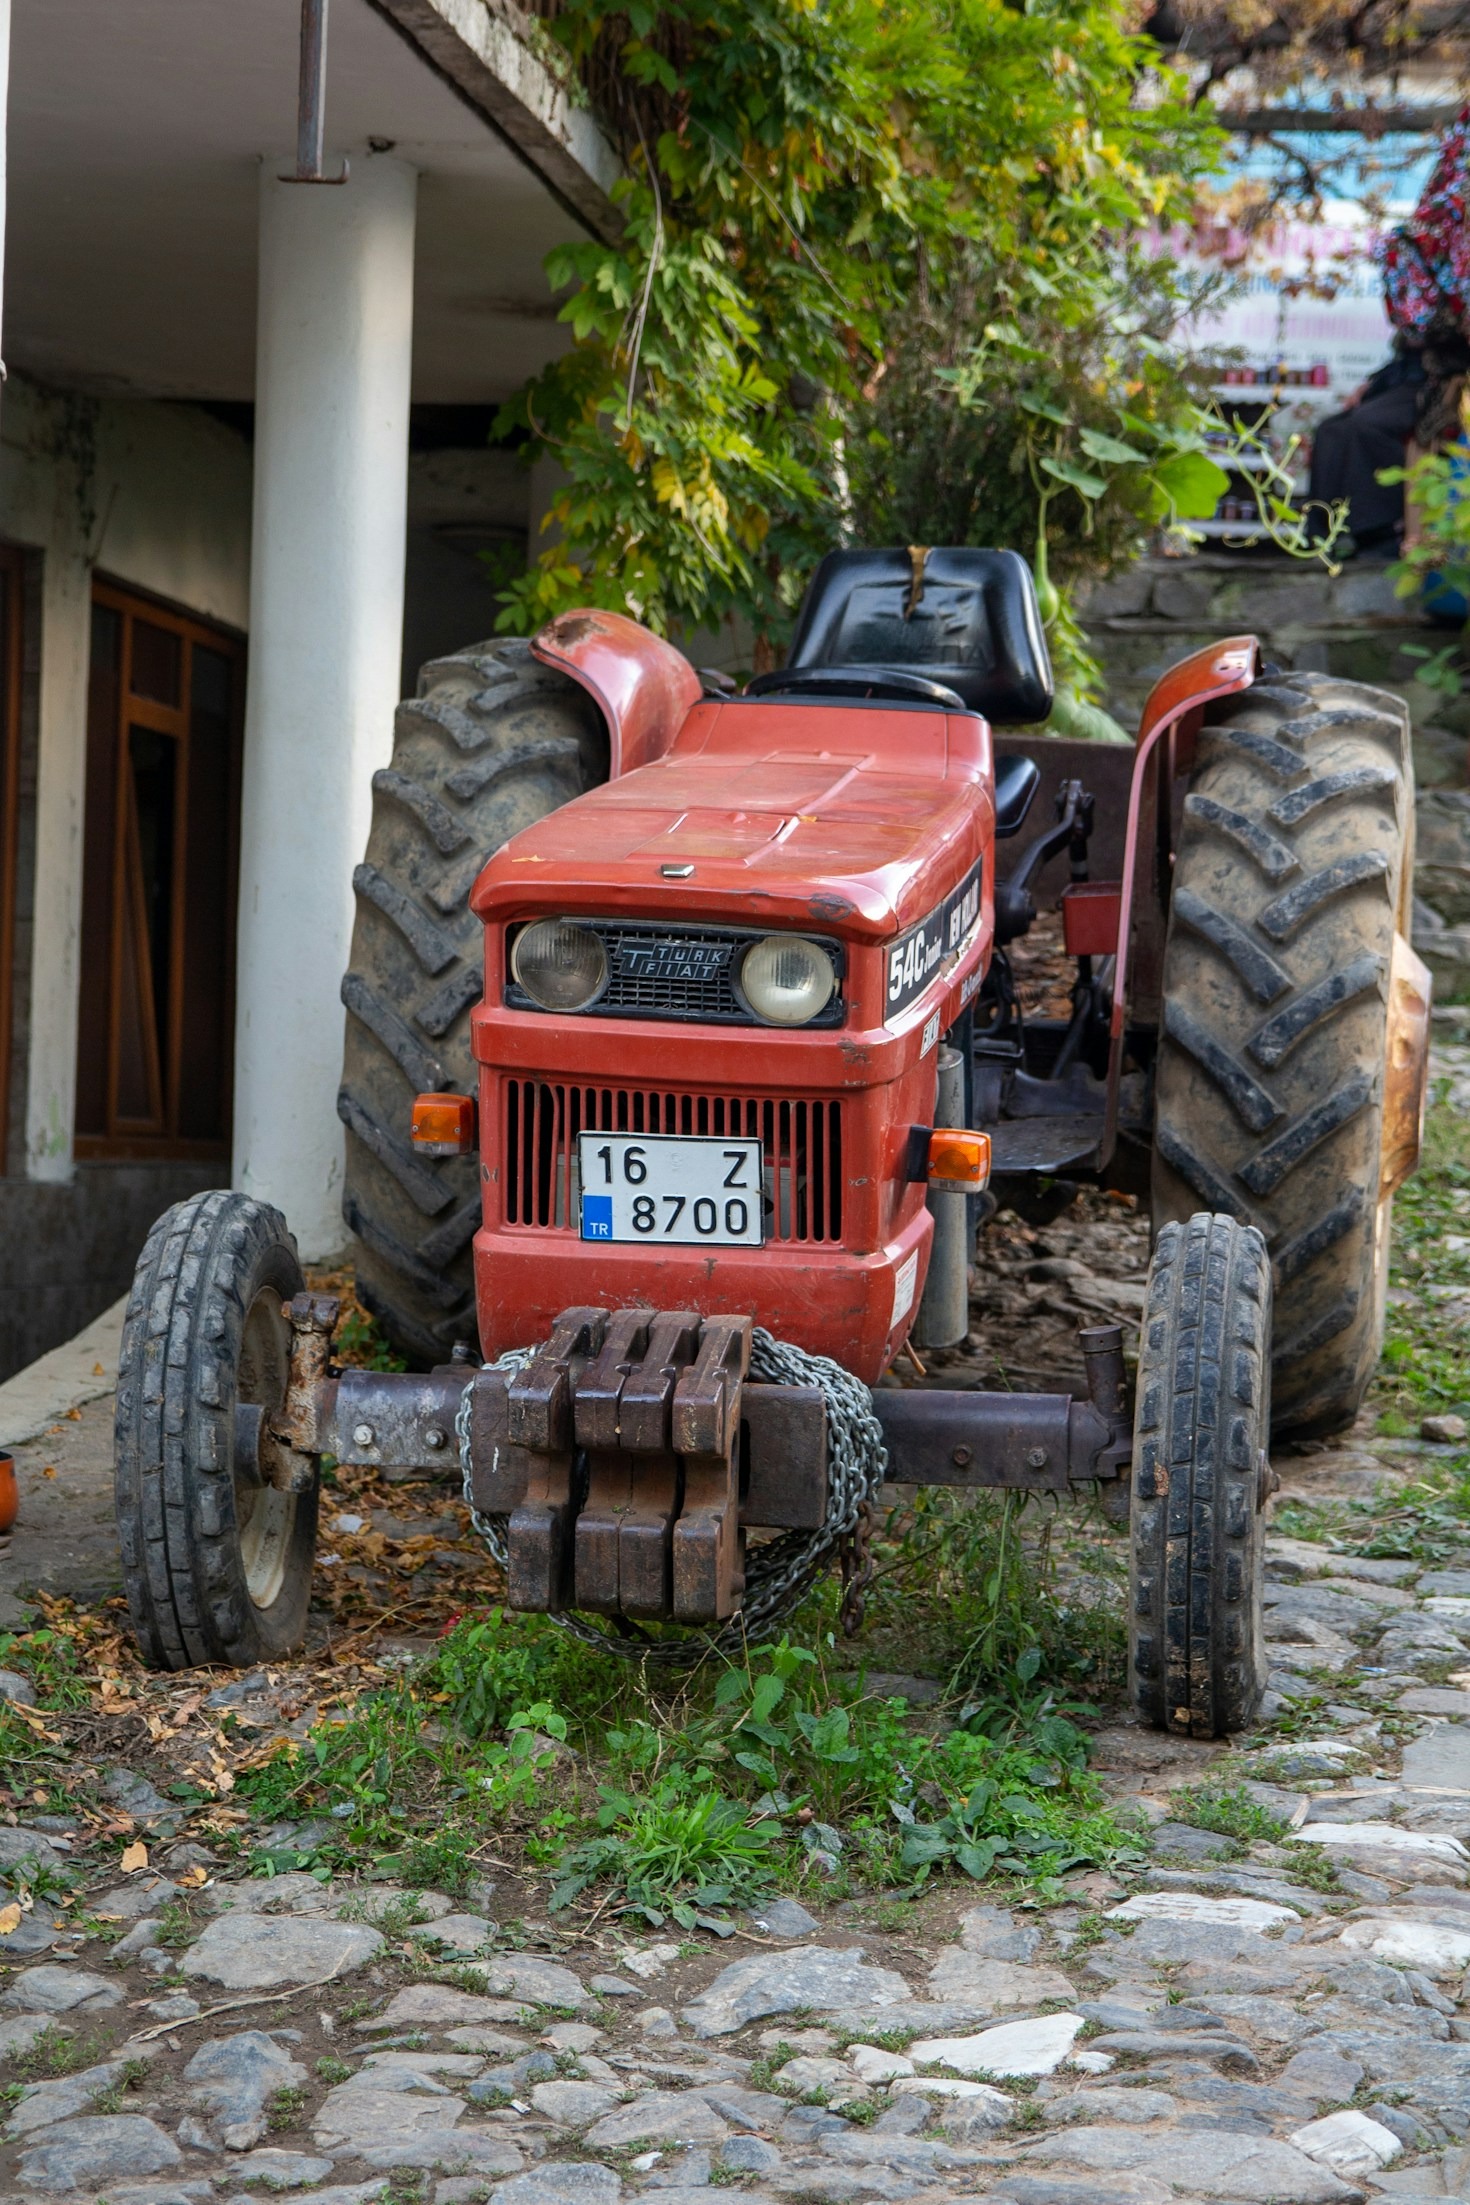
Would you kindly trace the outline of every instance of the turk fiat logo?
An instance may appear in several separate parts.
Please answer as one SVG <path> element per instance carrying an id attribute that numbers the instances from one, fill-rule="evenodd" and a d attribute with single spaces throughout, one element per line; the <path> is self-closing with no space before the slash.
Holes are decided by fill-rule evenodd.
<path id="1" fill-rule="evenodd" d="M 981 865 L 978 860 L 968 876 L 932 913 L 895 943 L 888 954 L 886 1015 L 889 1022 L 921 994 L 945 962 L 960 950 L 978 922 L 981 902 Z"/>
<path id="2" fill-rule="evenodd" d="M 702 942 L 680 938 L 654 938 L 620 940 L 615 955 L 618 971 L 637 980 L 702 984 L 718 979 L 729 963 L 733 945 L 727 941 Z"/>

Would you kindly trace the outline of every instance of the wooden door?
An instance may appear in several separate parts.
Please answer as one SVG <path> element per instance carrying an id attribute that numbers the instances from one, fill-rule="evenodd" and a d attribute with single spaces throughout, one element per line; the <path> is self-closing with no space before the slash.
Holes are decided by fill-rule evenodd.
<path id="1" fill-rule="evenodd" d="M 235 911 L 244 660 L 238 637 L 101 581 L 94 588 L 89 708 L 76 1131 L 78 1156 L 215 1156 L 229 1153 Z"/>

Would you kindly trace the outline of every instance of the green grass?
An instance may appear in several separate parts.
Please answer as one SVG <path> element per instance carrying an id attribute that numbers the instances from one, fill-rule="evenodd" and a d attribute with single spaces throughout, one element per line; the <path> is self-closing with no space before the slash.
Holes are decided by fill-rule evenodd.
<path id="1" fill-rule="evenodd" d="M 754 2091 L 771 2091 L 777 2073 L 792 2060 L 800 2056 L 798 2048 L 782 2039 L 751 2063 L 747 2086 Z"/>
<path id="2" fill-rule="evenodd" d="M 168 1950 L 181 1950 L 193 1943 L 199 1934 L 200 1927 L 187 1900 L 175 1898 L 165 1903 L 158 1916 L 158 1927 L 153 1939 L 154 1944 Z"/>
<path id="3" fill-rule="evenodd" d="M 28 2046 L 9 2055 L 9 2064 L 17 2076 L 26 2083 L 59 2078 L 96 2063 L 96 2047 L 93 2039 L 78 2035 L 59 2024 L 50 2024 Z"/>
<path id="4" fill-rule="evenodd" d="M 92 2099 L 91 2112 L 98 2115 L 112 2115 L 127 2111 L 127 2094 L 148 2078 L 151 2072 L 149 2060 L 135 2056 L 125 2061 L 121 2073 L 113 2084 Z"/>
<path id="5" fill-rule="evenodd" d="M 429 2194 L 425 2176 L 421 2170 L 397 2170 L 391 2177 L 387 2188 L 378 2194 L 377 2205 L 424 2205 Z M 488 2197 L 491 2193 L 487 2184 L 483 2194 Z"/>
<path id="6" fill-rule="evenodd" d="M 557 1632 L 545 1619 L 500 1611 L 461 1622 L 426 1661 L 241 1776 L 236 1796 L 260 1817 L 327 1816 L 331 1825 L 312 1858 L 316 1869 L 370 1867 L 411 1886 L 462 1891 L 492 1830 L 496 1847 L 519 1840 L 533 1869 L 550 1877 L 552 1908 L 606 1902 L 690 1931 L 777 1887 L 824 1895 L 916 1889 L 940 1874 L 1023 1878 L 1045 1891 L 1071 1868 L 1128 1858 L 1136 1841 L 1111 1818 L 1085 1768 L 1084 1706 L 1064 1696 L 1037 1642 L 994 1671 L 977 1655 L 977 1616 L 1005 1611 L 1025 1568 L 1040 1627 L 1052 1635 L 1047 1592 L 1010 1525 L 1007 1586 L 996 1583 L 968 1619 L 958 1726 L 937 1737 L 931 1720 L 830 1666 L 831 1633 L 758 1649 L 744 1662 L 709 1662 L 688 1680 L 637 1674 Z M 411 1925 L 412 1900 L 389 1911 L 390 1936 Z M 537 1739 L 549 1734 L 573 1750 L 559 1759 Z M 969 1571 L 975 1550 L 961 1538 L 956 1567 Z M 1009 1625 L 993 1642 L 1010 1655 Z M 261 1871 L 284 1865 L 257 1854 Z M 900 1557 L 907 1530 L 888 1549 Z"/>
<path id="7" fill-rule="evenodd" d="M 1372 1394 L 1380 1431 L 1390 1436 L 1416 1434 L 1421 1416 L 1470 1409 L 1470 1328 L 1446 1322 L 1436 1299 L 1423 1292 L 1427 1286 L 1459 1288 L 1470 1297 L 1470 1126 L 1439 1098 L 1428 1114 L 1420 1171 L 1396 1195 L 1390 1285 L 1405 1290 L 1407 1300 L 1390 1304 L 1383 1362 Z M 1464 1240 L 1464 1247 L 1446 1246 L 1447 1240 Z M 1468 1452 L 1461 1473 L 1470 1472 Z"/>
<path id="8" fill-rule="evenodd" d="M 1279 1841 L 1289 1830 L 1289 1822 L 1253 1799 L 1244 1785 L 1206 1784 L 1176 1788 L 1170 1795 L 1173 1819 L 1245 1844 L 1254 1841 Z"/>
<path id="9" fill-rule="evenodd" d="M 73 1642 L 61 1633 L 43 1629 L 20 1634 L 0 1633 L 0 1666 L 27 1674 L 36 1690 L 38 1708 L 62 1711 L 82 1708 L 89 1704 L 90 1683 L 84 1672 Z"/>
<path id="10" fill-rule="evenodd" d="M 1342 1888 L 1338 1880 L 1337 1865 L 1328 1851 L 1323 1847 L 1309 1843 L 1292 1845 L 1290 1871 L 1292 1879 L 1323 1895 L 1341 1895 Z"/>
<path id="11" fill-rule="evenodd" d="M 905 2053 L 909 2045 L 922 2032 L 916 2028 L 900 2027 L 871 2030 L 848 2029 L 839 2027 L 832 2032 L 839 2052 L 858 2044 L 897 2054 Z"/>
<path id="12" fill-rule="evenodd" d="M 291 2131 L 297 2127 L 308 2095 L 302 2085 L 281 2086 L 266 2102 L 266 2114 L 268 2129 L 274 2134 Z"/>

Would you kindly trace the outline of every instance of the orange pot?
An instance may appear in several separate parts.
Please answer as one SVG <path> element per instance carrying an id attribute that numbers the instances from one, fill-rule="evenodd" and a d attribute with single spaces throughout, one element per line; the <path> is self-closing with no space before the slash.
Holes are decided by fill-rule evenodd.
<path id="1" fill-rule="evenodd" d="M 0 1537 L 10 1532 L 16 1520 L 19 1502 L 18 1487 L 13 1459 L 9 1454 L 0 1453 Z"/>

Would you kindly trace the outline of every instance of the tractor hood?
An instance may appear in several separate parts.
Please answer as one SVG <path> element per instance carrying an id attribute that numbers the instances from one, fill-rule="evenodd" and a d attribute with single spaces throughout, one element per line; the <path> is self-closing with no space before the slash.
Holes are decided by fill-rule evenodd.
<path id="1" fill-rule="evenodd" d="M 471 902 L 482 919 L 503 921 L 548 908 L 759 923 L 820 924 L 861 940 L 883 940 L 923 916 L 966 874 L 978 846 L 989 845 L 993 807 L 989 730 L 977 716 L 887 707 L 794 705 L 783 700 L 700 704 L 690 715 L 669 754 L 569 803 L 500 848 L 480 875 Z"/>

